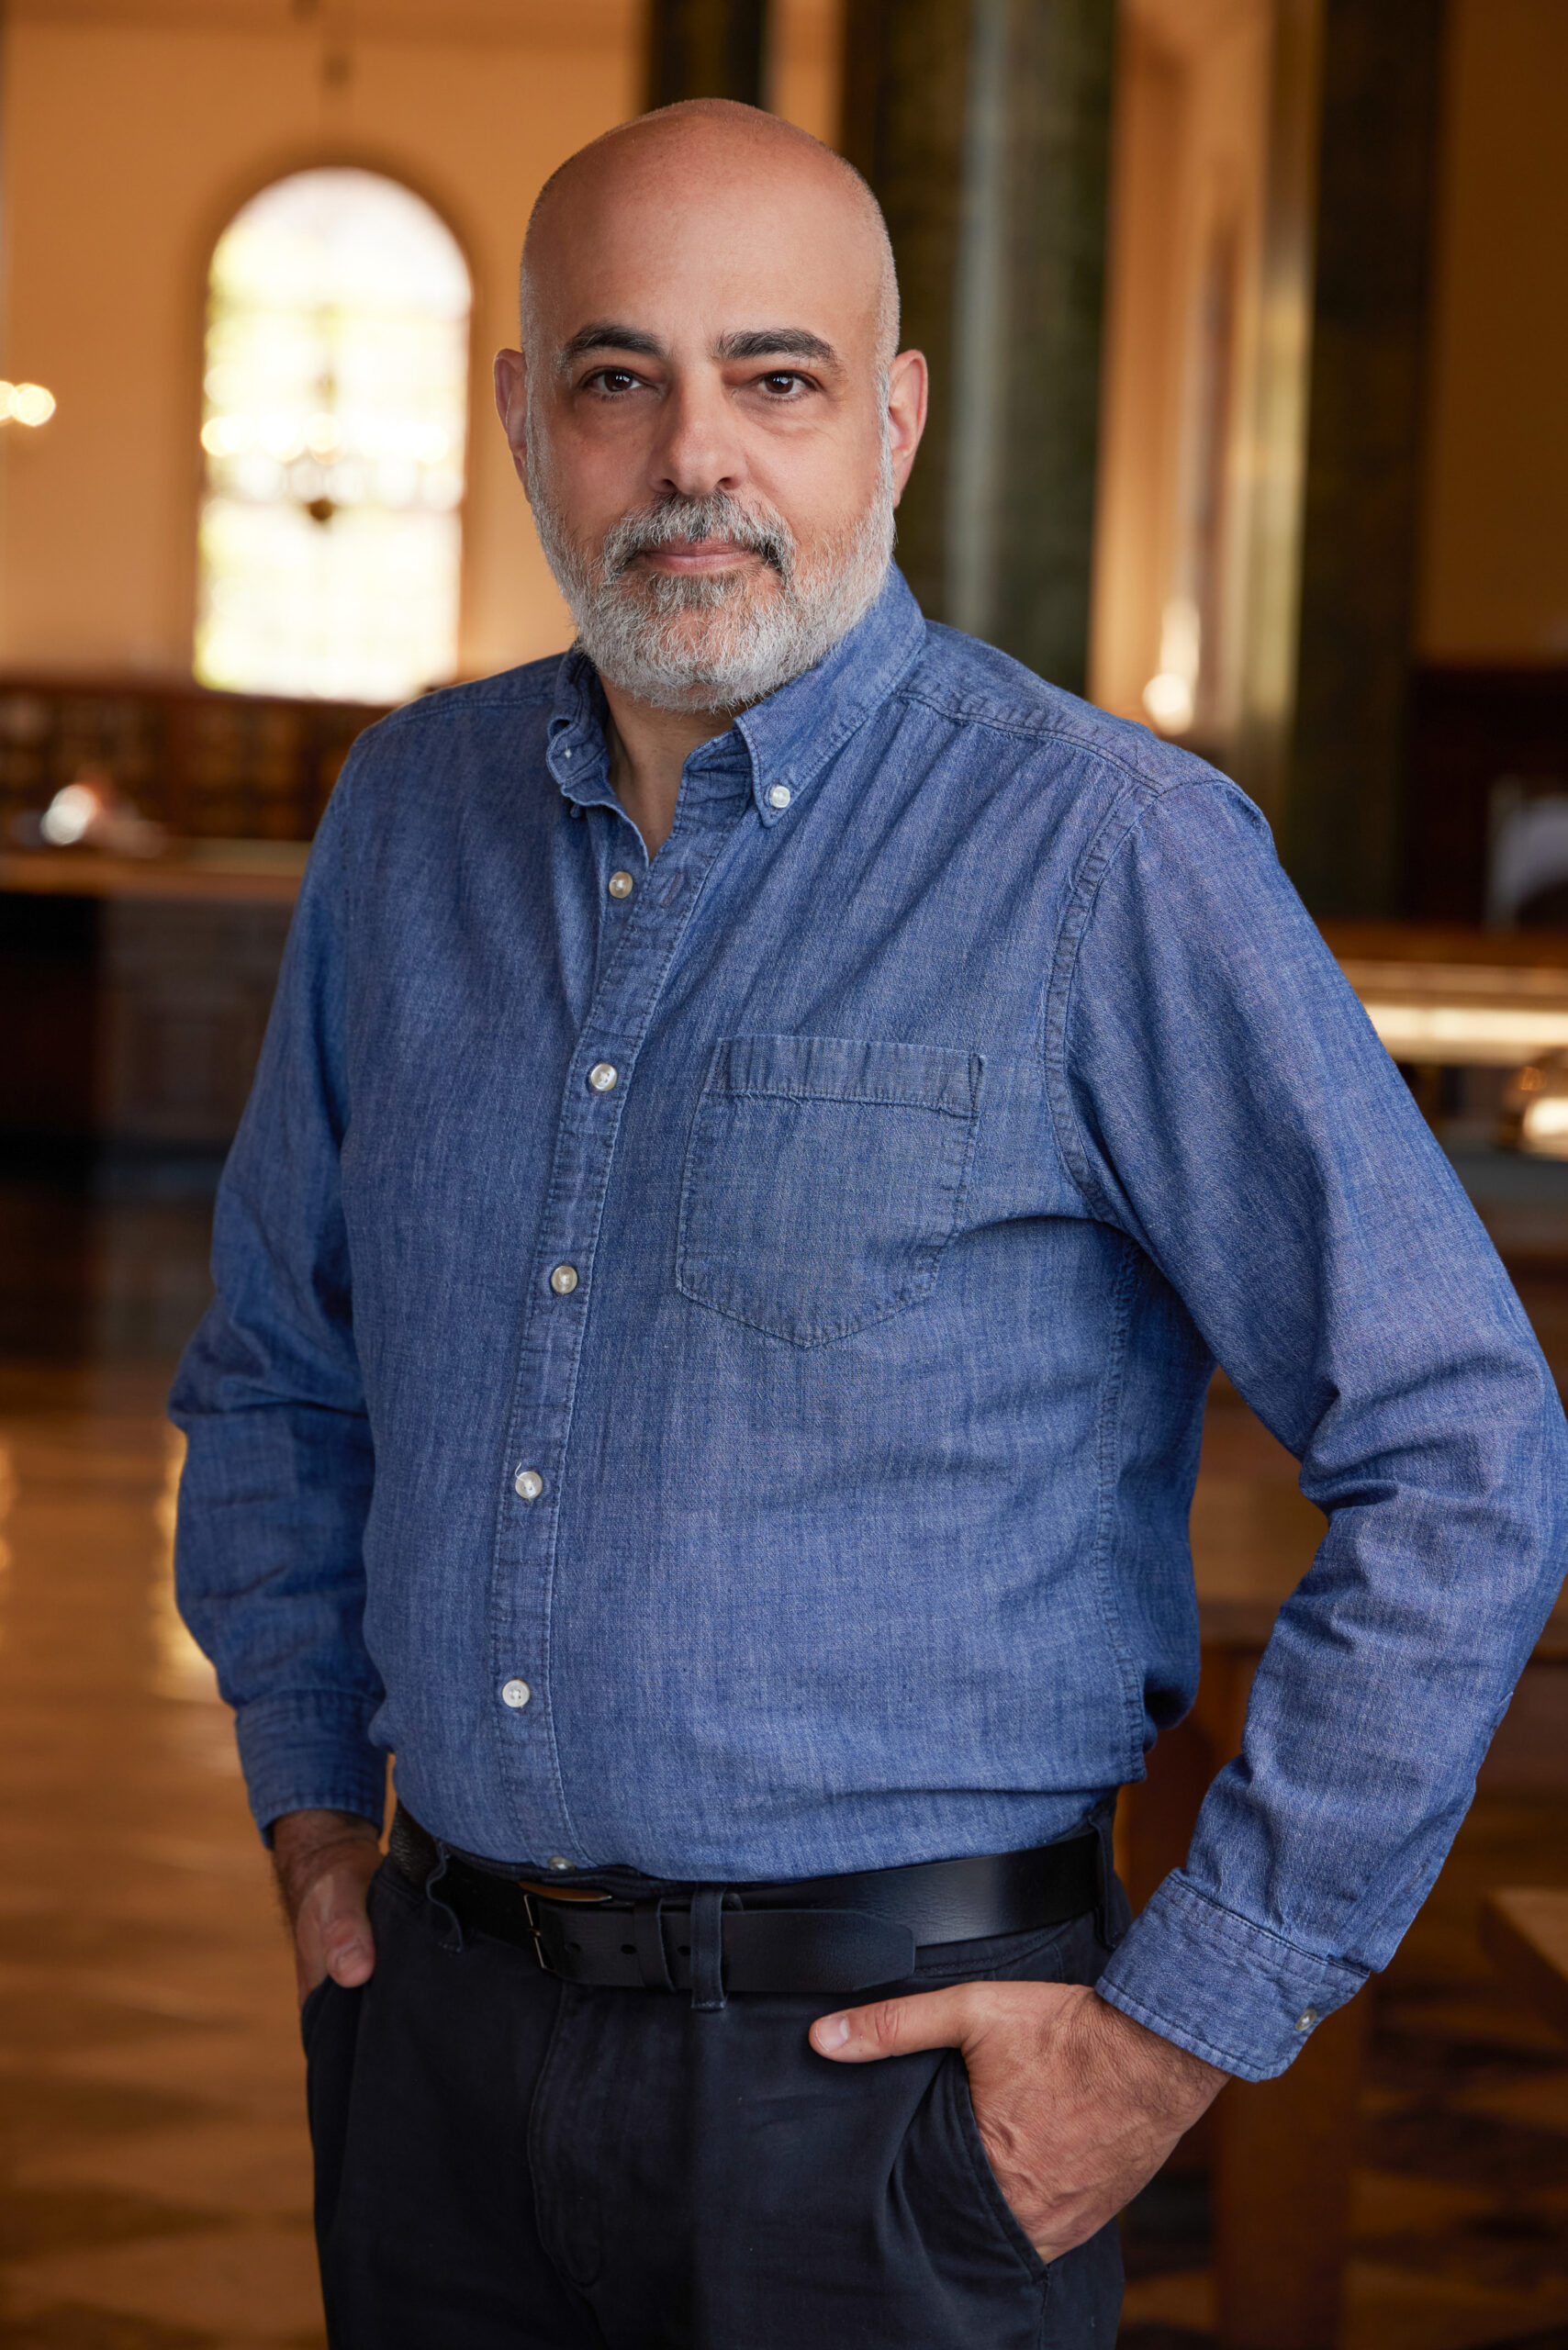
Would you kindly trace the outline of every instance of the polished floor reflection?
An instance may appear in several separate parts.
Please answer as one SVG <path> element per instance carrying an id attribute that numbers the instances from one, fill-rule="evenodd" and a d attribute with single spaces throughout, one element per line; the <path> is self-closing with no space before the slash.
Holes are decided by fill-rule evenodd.
<path id="1" fill-rule="evenodd" d="M 165 1367 L 11 1365 L 0 1369 L 0 2341 L 19 2350 L 314 2350 L 323 2343 L 308 2226 L 308 2165 L 290 1975 L 264 1858 L 245 1815 L 227 1711 L 172 1608 L 169 1550 L 176 1442 L 162 1417 Z"/>
<path id="2" fill-rule="evenodd" d="M 227 1714 L 171 1606 L 169 1539 L 178 1449 L 162 1416 L 173 1324 L 200 1304 L 203 1213 L 196 1203 L 28 1201 L 0 1195 L 0 2346 L 12 2350 L 314 2350 L 323 2344 L 308 2225 L 308 2162 L 289 1965 L 263 1855 L 245 1812 Z M 1364 2104 L 1347 2350 L 1568 2350 L 1568 2046 L 1501 1994 L 1475 1942 L 1477 1901 L 1495 1883 L 1568 1883 L 1568 1770 L 1562 1730 L 1568 1676 L 1531 1680 L 1434 1896 L 1377 1992 L 1375 2045 Z M 1125 2350 L 1203 2350 L 1215 2340 L 1204 2181 L 1191 2175 L 1159 2181 L 1131 2218 Z M 1214 1572 L 1247 1583 L 1257 1546 L 1294 1551 L 1312 1532 L 1277 1450 L 1233 1400 L 1215 1406 L 1196 1528 Z M 1536 1274 L 1526 1298 L 1553 1357 L 1568 1356 L 1568 1278 Z"/>

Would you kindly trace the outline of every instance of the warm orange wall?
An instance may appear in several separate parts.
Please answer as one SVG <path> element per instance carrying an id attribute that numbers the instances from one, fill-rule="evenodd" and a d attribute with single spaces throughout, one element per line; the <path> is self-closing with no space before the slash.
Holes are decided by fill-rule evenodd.
<path id="1" fill-rule="evenodd" d="M 224 32 L 169 23 L 48 22 L 18 10 L 5 34 L 3 144 L 6 266 L 0 373 L 49 385 L 61 405 L 48 428 L 0 434 L 0 663 L 57 670 L 187 674 L 190 666 L 203 275 L 214 237 L 239 202 L 279 171 L 321 159 L 367 161 L 408 179 L 448 215 L 476 271 L 476 376 L 460 665 L 478 674 L 564 644 L 569 631 L 487 403 L 488 356 L 514 339 L 515 266 L 522 228 L 540 182 L 573 149 L 633 109 L 636 70 L 633 6 L 590 3 L 576 11 L 518 6 L 518 20 L 563 28 L 529 46 L 492 41 L 361 39 L 345 88 L 323 86 L 320 40 L 306 28 Z"/>
<path id="2" fill-rule="evenodd" d="M 1453 0 L 1439 261 L 1418 638 L 1421 654 L 1432 659 L 1531 663 L 1568 657 L 1568 0 Z"/>
<path id="3" fill-rule="evenodd" d="M 481 674 L 561 646 L 570 633 L 488 403 L 489 355 L 515 339 L 515 274 L 521 236 L 537 187 L 559 161 L 637 106 L 642 16 L 638 0 L 480 0 L 361 7 L 347 83 L 326 83 L 319 17 L 224 0 L 12 0 L 4 36 L 1 197 L 6 241 L 0 373 L 46 383 L 61 403 L 50 427 L 0 432 L 0 666 L 187 675 L 191 658 L 203 280 L 213 241 L 238 204 L 277 173 L 316 161 L 360 161 L 407 180 L 442 210 L 463 241 L 476 276 L 475 371 L 460 653 L 463 674 Z M 839 0 L 775 0 L 770 70 L 776 107 L 820 136 L 834 135 Z M 432 38 L 393 38 L 387 29 L 424 25 Z"/>

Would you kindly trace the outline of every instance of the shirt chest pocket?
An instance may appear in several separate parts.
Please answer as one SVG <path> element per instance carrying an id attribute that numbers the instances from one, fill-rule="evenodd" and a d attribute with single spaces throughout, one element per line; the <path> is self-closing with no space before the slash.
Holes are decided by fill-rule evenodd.
<path id="1" fill-rule="evenodd" d="M 717 1046 L 691 1129 L 682 1184 L 676 1271 L 678 1290 L 696 1303 L 798 1346 L 820 1346 L 888 1316 L 931 1292 L 943 1251 L 959 1224 L 973 1139 L 982 1063 L 979 1057 L 943 1047 L 799 1036 L 726 1039 Z"/>

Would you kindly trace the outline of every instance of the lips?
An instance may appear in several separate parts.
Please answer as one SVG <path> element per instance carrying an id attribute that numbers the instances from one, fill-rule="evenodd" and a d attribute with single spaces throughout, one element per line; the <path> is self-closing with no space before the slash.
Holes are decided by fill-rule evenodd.
<path id="1" fill-rule="evenodd" d="M 642 551 L 646 558 L 651 559 L 700 564 L 743 559 L 757 551 L 729 538 L 709 538 L 700 541 L 668 541 Z"/>

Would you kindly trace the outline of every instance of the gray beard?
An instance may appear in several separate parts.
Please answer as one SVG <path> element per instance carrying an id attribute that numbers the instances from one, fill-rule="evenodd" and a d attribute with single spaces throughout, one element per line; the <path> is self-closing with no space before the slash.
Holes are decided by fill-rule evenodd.
<path id="1" fill-rule="evenodd" d="M 534 520 L 551 570 L 574 616 L 581 649 L 609 684 L 651 706 L 664 709 L 738 711 L 753 705 L 817 664 L 871 608 L 885 583 L 894 543 L 894 498 L 890 453 L 885 444 L 876 492 L 863 513 L 804 561 L 788 524 L 771 509 L 750 509 L 722 490 L 700 499 L 677 497 L 622 518 L 608 533 L 591 563 L 572 541 L 550 493 L 547 465 L 531 431 L 529 467 Z M 696 541 L 722 535 L 762 555 L 766 573 L 702 578 L 651 573 L 633 567 L 640 553 L 676 541 Z"/>

